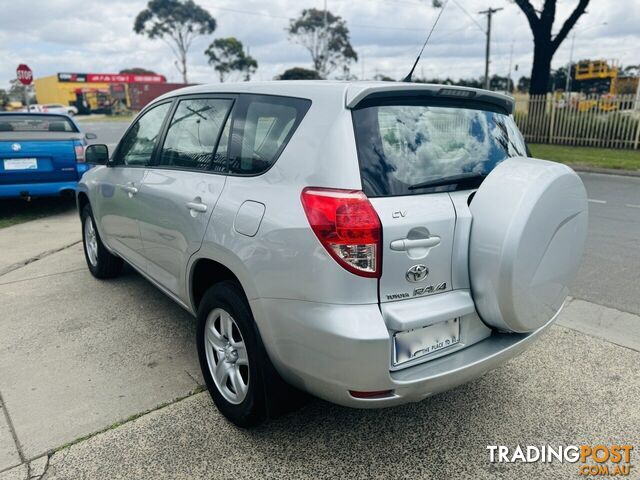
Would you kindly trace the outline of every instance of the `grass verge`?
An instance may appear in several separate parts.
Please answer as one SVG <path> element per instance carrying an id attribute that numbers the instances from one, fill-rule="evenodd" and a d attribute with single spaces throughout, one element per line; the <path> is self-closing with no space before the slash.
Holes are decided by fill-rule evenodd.
<path id="1" fill-rule="evenodd" d="M 533 156 L 537 158 L 546 159 L 576 166 L 582 166 L 620 170 L 640 170 L 640 150 L 629 150 L 581 147 L 540 144 L 530 144 L 529 147 Z"/>

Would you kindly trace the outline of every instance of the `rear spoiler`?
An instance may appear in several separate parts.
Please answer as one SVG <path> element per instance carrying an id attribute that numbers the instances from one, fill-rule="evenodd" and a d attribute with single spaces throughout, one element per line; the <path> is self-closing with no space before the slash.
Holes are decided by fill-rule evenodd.
<path id="1" fill-rule="evenodd" d="M 468 101 L 475 103 L 489 104 L 509 114 L 513 113 L 514 107 L 514 99 L 506 95 L 486 90 L 448 85 L 404 83 L 397 82 L 391 83 L 364 83 L 350 83 L 345 96 L 345 106 L 351 110 L 367 103 L 385 99 L 398 98 L 422 98 L 429 97 L 463 102 Z"/>

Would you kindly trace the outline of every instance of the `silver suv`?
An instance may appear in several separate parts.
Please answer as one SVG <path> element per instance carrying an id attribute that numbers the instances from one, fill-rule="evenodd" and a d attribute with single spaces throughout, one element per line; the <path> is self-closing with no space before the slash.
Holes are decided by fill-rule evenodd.
<path id="1" fill-rule="evenodd" d="M 347 407 L 376 408 L 417 401 L 475 378 L 520 353 L 548 328 L 561 308 L 577 270 L 586 238 L 587 198 L 579 177 L 567 166 L 528 157 L 525 143 L 512 118 L 513 102 L 509 97 L 486 91 L 448 86 L 376 82 L 278 82 L 194 86 L 169 93 L 153 102 L 138 115 L 110 157 L 105 144 L 87 147 L 86 160 L 96 165 L 82 177 L 77 193 L 87 264 L 94 277 L 116 277 L 125 261 L 198 319 L 197 344 L 203 376 L 217 408 L 236 425 L 251 426 L 285 409 L 303 391 Z"/>

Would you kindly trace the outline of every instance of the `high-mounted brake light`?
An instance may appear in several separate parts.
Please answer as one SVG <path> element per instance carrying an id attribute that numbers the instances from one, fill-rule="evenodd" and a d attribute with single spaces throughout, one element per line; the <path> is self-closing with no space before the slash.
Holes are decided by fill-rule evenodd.
<path id="1" fill-rule="evenodd" d="M 301 195 L 302 204 L 311 227 L 322 244 L 332 257 L 344 268 L 354 274 L 365 277 L 379 278 L 381 271 L 381 225 L 377 214 L 367 197 L 362 191 L 319 188 L 309 187 L 304 189 Z"/>
<path id="2" fill-rule="evenodd" d="M 444 96 L 457 97 L 463 97 L 470 98 L 475 96 L 476 92 L 471 90 L 455 89 L 443 88 L 438 91 L 438 95 Z"/>
<path id="3" fill-rule="evenodd" d="M 85 147 L 81 144 L 77 144 L 74 146 L 75 152 L 76 162 L 79 163 L 85 163 Z"/>

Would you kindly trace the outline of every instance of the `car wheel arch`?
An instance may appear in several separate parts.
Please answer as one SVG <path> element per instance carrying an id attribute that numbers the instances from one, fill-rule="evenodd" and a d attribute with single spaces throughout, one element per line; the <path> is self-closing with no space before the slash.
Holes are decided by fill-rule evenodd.
<path id="1" fill-rule="evenodd" d="M 79 215 L 82 215 L 83 210 L 86 205 L 91 203 L 90 202 L 87 193 L 80 191 L 77 195 L 77 203 L 78 211 Z"/>
<path id="2" fill-rule="evenodd" d="M 195 260 L 192 264 L 189 271 L 189 293 L 190 301 L 193 311 L 197 312 L 200 303 L 206 291 L 214 285 L 223 281 L 232 281 L 238 284 L 244 293 L 245 297 L 250 298 L 244 284 L 235 272 L 227 266 L 220 262 L 207 257 L 203 257 Z"/>

